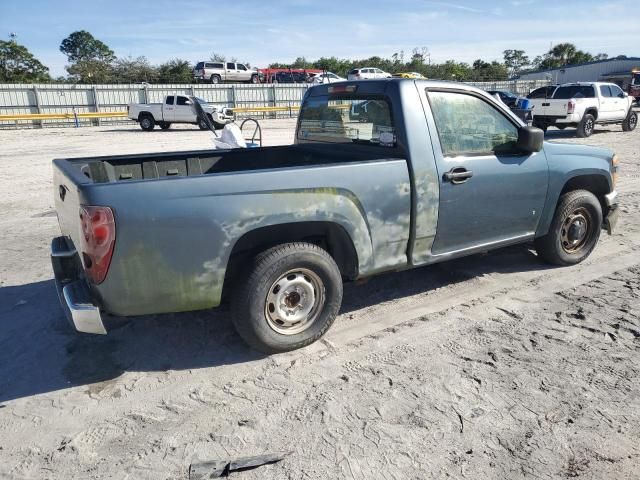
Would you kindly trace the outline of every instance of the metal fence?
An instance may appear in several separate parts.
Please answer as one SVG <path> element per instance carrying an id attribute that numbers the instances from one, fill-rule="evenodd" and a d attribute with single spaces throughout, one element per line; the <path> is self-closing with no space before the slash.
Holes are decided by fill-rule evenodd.
<path id="1" fill-rule="evenodd" d="M 115 84 L 99 85 L 39 84 L 0 84 L 0 115 L 46 114 L 108 112 L 123 112 L 129 103 L 161 103 L 165 95 L 178 93 L 198 96 L 216 105 L 239 108 L 256 107 L 297 107 L 310 84 L 224 84 L 220 85 L 202 84 L 151 84 L 119 85 Z M 471 84 L 487 90 L 508 90 L 520 95 L 525 95 L 532 89 L 549 84 L 547 80 L 531 81 L 483 82 Z M 76 125 L 73 119 L 50 119 L 46 120 L 0 120 L 0 128 L 20 128 Z M 128 118 L 102 118 L 80 119 L 78 125 L 83 126 L 132 122 Z M 271 118 L 295 115 L 297 111 L 293 108 L 287 112 L 263 112 L 256 115 Z"/>

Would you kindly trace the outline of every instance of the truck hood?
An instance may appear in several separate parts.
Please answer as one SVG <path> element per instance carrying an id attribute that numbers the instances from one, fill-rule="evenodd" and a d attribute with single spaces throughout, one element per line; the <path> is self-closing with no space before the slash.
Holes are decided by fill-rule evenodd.
<path id="1" fill-rule="evenodd" d="M 554 156 L 561 157 L 572 156 L 589 157 L 601 159 L 610 162 L 614 154 L 612 150 L 606 148 L 575 144 L 557 143 L 544 141 L 544 151 L 547 156 Z"/>

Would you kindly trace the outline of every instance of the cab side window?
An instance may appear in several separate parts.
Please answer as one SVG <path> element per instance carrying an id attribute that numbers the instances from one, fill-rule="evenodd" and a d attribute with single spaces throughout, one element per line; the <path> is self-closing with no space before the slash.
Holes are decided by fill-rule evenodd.
<path id="1" fill-rule="evenodd" d="M 600 89 L 601 96 L 606 97 L 611 97 L 613 96 L 610 90 L 610 87 L 606 85 L 600 85 L 599 89 Z"/>
<path id="2" fill-rule="evenodd" d="M 470 94 L 453 92 L 428 92 L 429 101 L 432 109 L 441 144 L 443 156 L 508 154 L 516 152 L 516 144 L 518 137 L 518 127 L 492 105 L 480 98 Z"/>
<path id="3" fill-rule="evenodd" d="M 227 63 L 226 66 L 227 69 L 230 70 L 235 70 L 236 68 L 234 63 Z"/>
<path id="4" fill-rule="evenodd" d="M 621 88 L 616 85 L 610 85 L 609 88 L 611 92 L 611 96 L 614 97 L 620 97 L 620 98 L 624 97 L 624 94 Z"/>
<path id="5" fill-rule="evenodd" d="M 240 70 L 245 71 L 248 69 L 242 64 L 237 64 L 237 69 Z"/>
<path id="6" fill-rule="evenodd" d="M 174 103 L 174 96 L 167 96 L 166 99 L 165 103 L 168 105 L 173 105 Z"/>
<path id="7" fill-rule="evenodd" d="M 188 98 L 183 96 L 178 96 L 177 99 L 177 105 L 188 105 L 191 103 L 188 103 Z"/>

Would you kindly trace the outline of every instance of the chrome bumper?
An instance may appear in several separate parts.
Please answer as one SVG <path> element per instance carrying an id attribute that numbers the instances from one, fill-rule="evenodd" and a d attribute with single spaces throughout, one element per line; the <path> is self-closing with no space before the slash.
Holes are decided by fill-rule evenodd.
<path id="1" fill-rule="evenodd" d="M 60 302 L 67 318 L 77 331 L 86 333 L 99 334 L 106 334 L 107 332 L 104 326 L 99 308 L 93 303 L 91 293 L 85 281 L 79 277 L 80 268 L 76 250 L 65 237 L 55 237 L 51 245 L 51 260 L 55 278 L 55 282 Z"/>
<path id="2" fill-rule="evenodd" d="M 606 204 L 608 207 L 612 207 L 613 205 L 617 204 L 617 192 L 618 191 L 614 190 L 613 191 L 609 193 L 604 196 Z"/>

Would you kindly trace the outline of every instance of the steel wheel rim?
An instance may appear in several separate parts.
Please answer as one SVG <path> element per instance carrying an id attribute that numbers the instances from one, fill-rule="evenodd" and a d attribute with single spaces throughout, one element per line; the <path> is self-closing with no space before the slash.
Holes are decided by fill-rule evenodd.
<path id="1" fill-rule="evenodd" d="M 326 298 L 324 284 L 317 274 L 306 268 L 291 269 L 279 277 L 271 286 L 266 296 L 265 303 L 265 317 L 270 328 L 279 334 L 288 335 L 294 335 L 302 332 L 310 328 L 320 314 Z"/>
<path id="2" fill-rule="evenodd" d="M 565 252 L 571 254 L 580 250 L 586 244 L 589 237 L 592 223 L 591 216 L 587 210 L 581 207 L 575 210 L 566 217 L 562 224 L 561 229 L 560 241 L 562 247 Z"/>
<path id="3" fill-rule="evenodd" d="M 150 120 L 148 118 L 144 118 L 142 121 L 142 126 L 145 128 L 149 128 L 151 123 L 150 124 Z"/>

